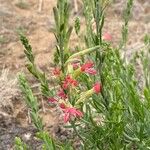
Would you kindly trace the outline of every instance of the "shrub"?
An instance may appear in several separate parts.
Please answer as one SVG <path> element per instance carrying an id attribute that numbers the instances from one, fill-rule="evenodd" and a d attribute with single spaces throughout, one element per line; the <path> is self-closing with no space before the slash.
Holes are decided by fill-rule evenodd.
<path id="1" fill-rule="evenodd" d="M 129 62 L 126 61 L 126 56 L 122 57 L 121 58 L 122 52 L 126 47 L 128 34 L 128 23 L 131 13 L 133 2 L 133 0 L 128 0 L 125 12 L 124 23 L 122 30 L 122 39 L 118 48 L 114 48 L 111 44 L 111 35 L 102 33 L 104 22 L 105 9 L 108 4 L 108 0 L 83 0 L 85 23 L 86 21 L 86 32 L 84 36 L 84 46 L 78 45 L 76 53 L 72 51 L 69 42 L 73 27 L 69 25 L 70 12 L 68 0 L 57 0 L 57 7 L 54 7 L 55 29 L 53 30 L 57 41 L 56 48 L 54 55 L 54 61 L 55 65 L 53 72 L 54 88 L 49 88 L 49 82 L 45 74 L 38 69 L 35 64 L 32 49 L 26 37 L 22 34 L 20 34 L 20 38 L 25 49 L 25 53 L 28 59 L 27 68 L 31 73 L 40 83 L 41 91 L 42 95 L 46 98 L 48 103 L 52 103 L 60 109 L 64 115 L 64 122 L 67 128 L 72 128 L 74 132 L 80 141 L 80 145 L 79 149 L 89 150 L 104 149 L 108 150 L 125 149 L 150 149 L 150 96 L 150 77 L 149 48 L 149 37 L 146 35 L 144 48 L 137 52 Z M 35 126 L 39 131 L 36 136 L 44 142 L 43 149 L 49 149 L 47 150 L 58 149 L 74 149 L 68 144 L 63 144 L 50 137 L 49 134 L 44 131 L 42 121 L 38 114 L 39 108 L 37 100 L 33 94 L 31 89 L 24 75 L 20 75 L 19 80 L 27 105 L 30 109 L 31 118 Z M 138 79 L 136 75 L 136 68 L 135 63 L 137 60 L 141 62 L 142 68 L 139 72 L 143 72 L 143 85 L 139 85 Z M 80 20 L 78 17 L 75 22 L 75 30 L 78 37 L 81 41 L 80 28 Z M 93 20 L 96 28 L 93 31 Z"/>

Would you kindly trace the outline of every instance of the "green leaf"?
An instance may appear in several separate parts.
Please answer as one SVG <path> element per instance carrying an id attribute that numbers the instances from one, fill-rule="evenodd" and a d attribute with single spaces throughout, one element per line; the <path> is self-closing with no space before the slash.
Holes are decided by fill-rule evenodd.
<path id="1" fill-rule="evenodd" d="M 44 146 L 43 144 L 44 147 L 44 150 L 56 150 L 56 146 L 52 138 L 48 136 L 50 135 L 46 132 L 42 131 L 43 132 L 39 132 L 35 135 L 44 142 Z"/>
<path id="2" fill-rule="evenodd" d="M 34 57 L 32 52 L 32 48 L 30 44 L 29 43 L 28 39 L 21 33 L 20 34 L 20 39 L 25 49 L 24 52 L 31 63 L 35 62 L 34 61 Z"/>
<path id="3" fill-rule="evenodd" d="M 24 142 L 23 143 L 19 137 L 15 137 L 15 145 L 14 150 L 32 150 L 30 149 L 29 148 Z"/>
<path id="4" fill-rule="evenodd" d="M 56 32 L 60 31 L 59 30 L 59 23 L 60 25 L 59 19 L 58 10 L 55 6 L 53 9 L 54 17 L 55 20 Z"/>
<path id="5" fill-rule="evenodd" d="M 30 109 L 30 112 L 31 118 L 34 124 L 37 128 L 38 130 L 42 130 L 43 128 L 42 121 L 38 113 L 39 109 L 38 104 L 36 97 L 35 98 L 30 87 L 28 84 L 26 79 L 24 75 L 22 74 L 20 74 L 19 77 L 19 83 L 25 98 L 26 103 Z"/>
<path id="6" fill-rule="evenodd" d="M 76 53 L 69 57 L 68 61 L 67 59 L 65 66 L 68 62 L 69 63 L 75 58 L 79 56 L 82 56 L 93 52 L 99 49 L 101 46 L 97 46 L 87 49 L 81 51 Z"/>
<path id="7" fill-rule="evenodd" d="M 148 107 L 150 108 L 150 89 L 149 91 L 146 87 L 144 90 L 144 95 L 146 99 Z"/>
<path id="8" fill-rule="evenodd" d="M 79 34 L 80 30 L 80 21 L 79 17 L 76 17 L 75 21 L 75 25 L 74 28 L 75 26 L 75 31 L 77 35 Z"/>

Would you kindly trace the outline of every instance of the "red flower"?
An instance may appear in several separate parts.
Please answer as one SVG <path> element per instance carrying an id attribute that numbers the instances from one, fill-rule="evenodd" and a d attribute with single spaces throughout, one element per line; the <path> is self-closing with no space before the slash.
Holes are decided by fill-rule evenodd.
<path id="1" fill-rule="evenodd" d="M 79 117 L 77 118 L 83 117 L 83 113 L 75 108 L 73 107 L 69 107 L 65 109 L 64 112 L 64 121 L 65 123 L 71 120 L 72 117 L 76 117 L 74 118 Z"/>
<path id="2" fill-rule="evenodd" d="M 62 88 L 58 93 L 58 96 L 63 99 L 66 99 L 67 97 L 67 96 L 63 90 Z"/>
<path id="3" fill-rule="evenodd" d="M 94 75 L 98 72 L 93 68 L 94 64 L 93 62 L 88 62 L 84 64 L 81 66 L 81 71 L 89 74 Z"/>
<path id="4" fill-rule="evenodd" d="M 53 71 L 53 75 L 55 76 L 59 76 L 60 74 L 60 69 L 59 68 L 55 68 Z"/>
<path id="5" fill-rule="evenodd" d="M 62 86 L 64 90 L 65 88 L 65 91 L 68 87 L 69 86 L 67 82 L 64 81 L 63 85 Z"/>
<path id="6" fill-rule="evenodd" d="M 57 102 L 57 100 L 55 98 L 51 97 L 52 98 L 48 98 L 48 102 L 53 103 Z"/>
<path id="7" fill-rule="evenodd" d="M 65 104 L 64 103 L 60 103 L 59 105 L 61 109 L 66 109 L 67 108 Z"/>
<path id="8" fill-rule="evenodd" d="M 65 79 L 67 81 L 65 82 L 71 83 L 73 79 L 72 79 L 70 75 L 67 75 Z"/>
<path id="9" fill-rule="evenodd" d="M 78 84 L 78 83 L 75 79 L 71 78 L 72 77 L 68 75 L 65 79 L 63 83 L 63 89 L 66 89 L 70 86 L 77 86 Z"/>
<path id="10" fill-rule="evenodd" d="M 102 38 L 104 39 L 102 40 L 111 41 L 112 40 L 112 36 L 108 33 L 105 33 Z"/>
<path id="11" fill-rule="evenodd" d="M 95 83 L 93 87 L 94 90 L 96 94 L 100 93 L 102 89 L 102 87 L 100 83 Z"/>
<path id="12" fill-rule="evenodd" d="M 94 63 L 92 62 L 88 62 L 84 64 L 81 66 L 81 71 L 83 72 L 88 69 L 93 67 L 94 65 Z"/>
<path id="13" fill-rule="evenodd" d="M 77 86 L 78 84 L 79 83 L 75 80 L 73 80 L 70 82 L 73 86 Z"/>
<path id="14" fill-rule="evenodd" d="M 86 69 L 85 72 L 92 75 L 94 75 L 98 72 L 93 68 L 88 68 L 90 69 Z"/>

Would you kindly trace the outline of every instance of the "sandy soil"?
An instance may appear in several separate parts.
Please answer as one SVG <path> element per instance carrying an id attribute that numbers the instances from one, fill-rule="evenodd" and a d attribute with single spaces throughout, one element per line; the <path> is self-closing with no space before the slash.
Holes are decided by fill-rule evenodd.
<path id="1" fill-rule="evenodd" d="M 33 48 L 36 60 L 36 64 L 43 70 L 50 73 L 50 64 L 52 61 L 53 50 L 55 47 L 55 39 L 51 29 L 54 25 L 54 22 L 52 9 L 56 4 L 56 0 L 43 0 L 43 3 L 41 11 L 39 11 L 39 1 L 35 0 L 0 0 L 0 70 L 5 69 L 9 69 L 9 74 L 7 78 L 5 78 L 5 82 L 14 81 L 17 73 L 21 71 L 26 71 L 24 66 L 25 62 L 25 57 L 23 52 L 23 48 L 19 40 L 18 36 L 18 32 L 21 31 L 25 32 L 28 37 Z M 15 136 L 20 135 L 28 144 L 33 145 L 34 142 L 35 147 L 32 149 L 40 149 L 40 142 L 32 136 L 36 133 L 34 128 L 30 125 L 30 121 L 28 115 L 28 111 L 25 106 L 22 99 L 17 83 L 16 84 L 16 88 L 17 92 L 15 91 L 18 94 L 12 95 L 7 99 L 11 104 L 3 109 L 0 109 L 0 150 L 8 150 L 12 148 L 13 142 Z M 150 3 L 146 0 L 135 0 L 133 10 L 133 14 L 131 20 L 129 24 L 129 40 L 127 48 L 128 52 L 128 55 L 131 55 L 133 51 L 138 50 L 142 45 L 143 38 L 146 33 L 150 33 Z M 125 4 L 126 0 L 115 0 L 115 3 L 109 7 L 106 16 L 106 20 L 104 28 L 104 32 L 109 32 L 113 37 L 113 41 L 115 44 L 119 42 L 121 37 L 121 28 L 123 23 L 122 19 L 123 13 L 122 14 Z M 60 136 L 69 135 L 62 129 L 60 129 L 59 120 L 56 116 L 56 110 L 53 108 L 45 105 L 46 112 L 40 111 L 47 128 L 51 131 L 53 130 L 53 134 Z M 1 94 L 6 88 L 0 90 L 0 96 L 5 97 L 7 94 Z M 82 6 L 80 2 L 79 3 L 80 10 L 82 13 Z M 72 41 L 76 42 L 76 38 L 72 37 Z M 73 12 L 76 10 L 72 9 L 72 16 L 74 17 Z M 4 102 L 4 98 L 1 98 L 0 100 Z M 83 20 L 81 24 L 84 24 Z"/>

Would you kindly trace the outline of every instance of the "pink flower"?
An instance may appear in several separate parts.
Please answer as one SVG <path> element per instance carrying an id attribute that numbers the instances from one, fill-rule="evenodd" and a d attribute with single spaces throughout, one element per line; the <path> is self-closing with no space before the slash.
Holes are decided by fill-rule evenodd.
<path id="1" fill-rule="evenodd" d="M 78 116 L 78 118 L 83 117 L 83 113 L 75 108 L 73 107 L 69 107 L 65 109 L 64 112 L 64 122 L 66 123 L 72 119 L 72 117 L 73 117 L 77 118 Z"/>
<path id="2" fill-rule="evenodd" d="M 65 99 L 67 98 L 67 96 L 63 90 L 62 88 L 60 91 L 59 89 L 58 95 L 60 98 Z"/>
<path id="3" fill-rule="evenodd" d="M 112 36 L 108 33 L 106 33 L 102 36 L 103 40 L 107 41 L 111 41 L 112 40 Z"/>
<path id="4" fill-rule="evenodd" d="M 65 91 L 68 87 L 70 85 L 68 83 L 64 81 L 63 85 L 62 86 Z"/>
<path id="5" fill-rule="evenodd" d="M 88 62 L 84 64 L 81 66 L 81 71 L 87 73 L 91 75 L 94 75 L 98 72 L 92 67 L 94 67 L 94 63 L 92 62 Z"/>
<path id="6" fill-rule="evenodd" d="M 102 87 L 100 83 L 95 83 L 93 87 L 94 90 L 96 94 L 100 93 L 102 89 Z"/>
<path id="7" fill-rule="evenodd" d="M 96 75 L 97 71 L 93 68 L 88 68 L 90 69 L 86 69 L 85 72 L 92 75 Z"/>
<path id="8" fill-rule="evenodd" d="M 48 102 L 53 103 L 57 102 L 57 100 L 55 98 L 51 97 L 52 98 L 48 98 Z"/>
<path id="9" fill-rule="evenodd" d="M 69 75 L 67 75 L 65 79 L 67 81 L 65 82 L 71 83 L 73 80 L 71 76 Z"/>
<path id="10" fill-rule="evenodd" d="M 78 68 L 79 68 L 80 64 L 78 63 L 72 63 L 73 68 L 74 70 Z"/>
<path id="11" fill-rule="evenodd" d="M 61 109 L 66 109 L 67 108 L 65 104 L 64 103 L 60 103 L 59 106 Z"/>
<path id="12" fill-rule="evenodd" d="M 59 68 L 55 68 L 53 71 L 53 75 L 55 76 L 59 76 L 60 74 L 60 69 Z"/>
<path id="13" fill-rule="evenodd" d="M 81 71 L 83 72 L 88 69 L 93 67 L 94 65 L 94 63 L 92 62 L 88 62 L 84 64 L 81 66 Z"/>
<path id="14" fill-rule="evenodd" d="M 71 78 L 72 77 L 68 75 L 65 79 L 62 86 L 64 90 L 65 89 L 66 89 L 70 86 L 77 86 L 78 84 L 78 83 L 75 79 Z"/>
<path id="15" fill-rule="evenodd" d="M 79 83 L 75 80 L 73 80 L 70 82 L 73 86 L 77 86 L 78 84 Z"/>

